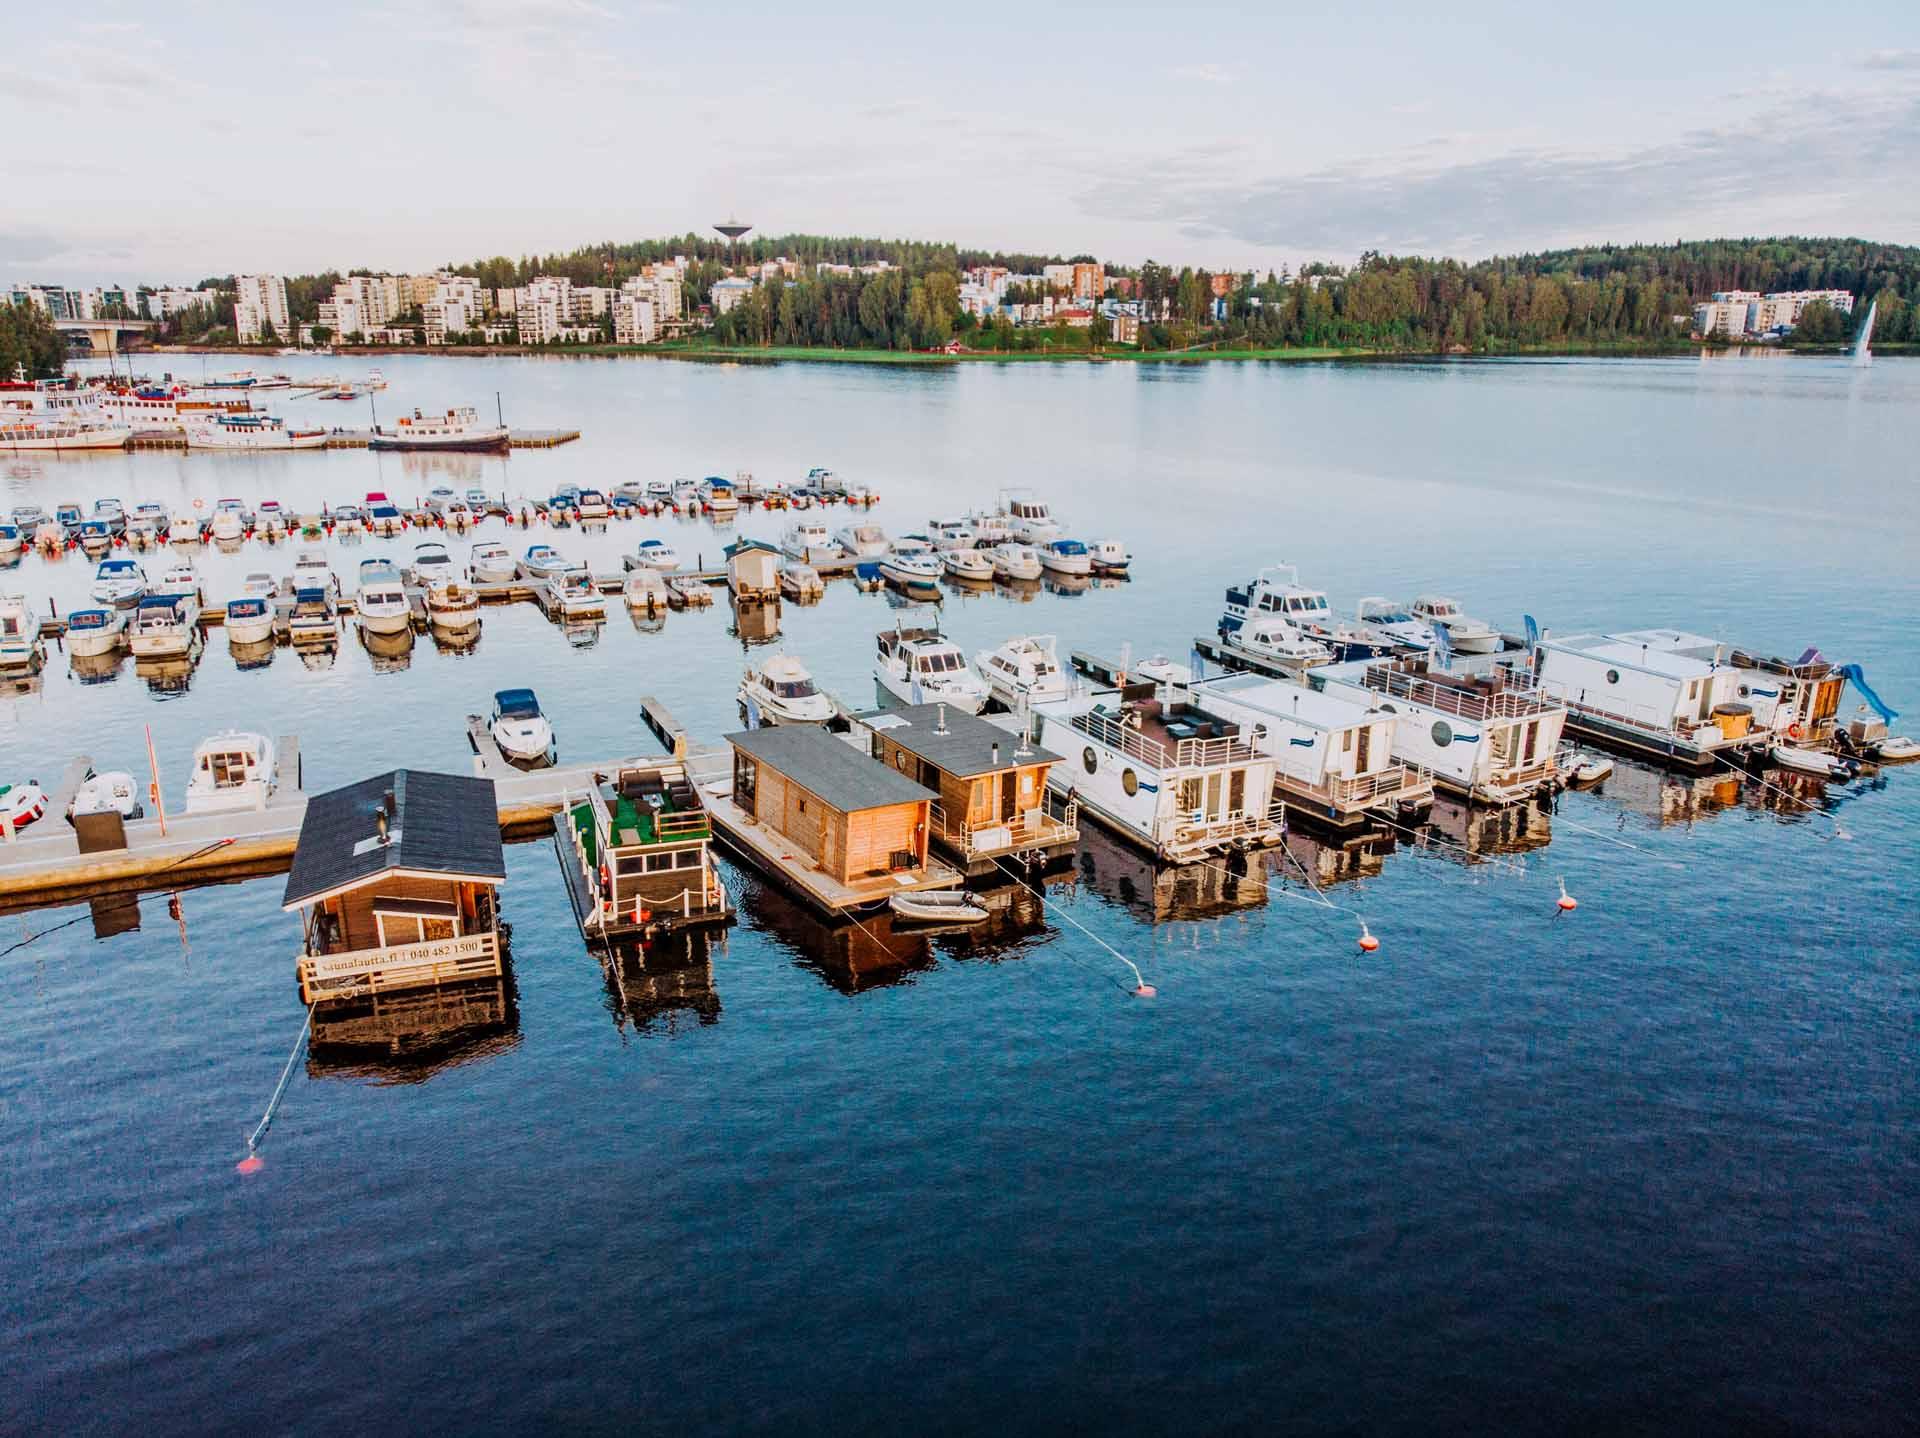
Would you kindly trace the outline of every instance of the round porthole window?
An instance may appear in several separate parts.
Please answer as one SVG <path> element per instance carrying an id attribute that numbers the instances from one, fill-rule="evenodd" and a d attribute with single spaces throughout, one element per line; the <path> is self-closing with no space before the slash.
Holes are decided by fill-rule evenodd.
<path id="1" fill-rule="evenodd" d="M 1380 710 L 1387 713 L 1398 713 L 1397 708 L 1389 702 L 1382 702 L 1379 706 Z"/>
<path id="2" fill-rule="evenodd" d="M 1431 735 L 1433 743 L 1439 747 L 1444 747 L 1452 743 L 1453 733 L 1449 724 L 1444 721 L 1435 721 L 1431 728 Z"/>
<path id="3" fill-rule="evenodd" d="M 1617 684 L 1620 679 L 1619 671 L 1615 669 L 1609 669 L 1606 673 L 1607 681 L 1611 684 Z"/>
<path id="4" fill-rule="evenodd" d="M 1741 684 L 1738 689 L 1739 697 L 1744 698 L 1749 697 L 1750 693 L 1749 685 Z"/>
<path id="5" fill-rule="evenodd" d="M 1089 746 L 1083 749 L 1083 766 L 1086 772 L 1091 775 L 1097 771 L 1098 763 L 1095 751 Z"/>
<path id="6" fill-rule="evenodd" d="M 906 756 L 904 751 L 896 751 L 895 760 L 897 769 L 904 773 L 906 765 Z"/>
<path id="7" fill-rule="evenodd" d="M 1252 730 L 1252 736 L 1256 741 L 1260 740 L 1264 740 L 1267 734 L 1267 726 L 1263 723 L 1254 723 Z"/>
<path id="8" fill-rule="evenodd" d="M 1135 771 L 1129 767 L 1124 769 L 1122 775 L 1122 785 L 1125 792 L 1129 797 L 1137 794 L 1139 785 Z"/>

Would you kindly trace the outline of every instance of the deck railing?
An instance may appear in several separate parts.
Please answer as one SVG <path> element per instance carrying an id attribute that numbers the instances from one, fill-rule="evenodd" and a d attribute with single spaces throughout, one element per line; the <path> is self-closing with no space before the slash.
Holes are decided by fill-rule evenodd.
<path id="1" fill-rule="evenodd" d="M 1491 690 L 1459 687 L 1436 682 L 1431 679 L 1388 664 L 1371 666 L 1364 675 L 1364 687 L 1446 714 L 1481 722 L 1491 719 L 1532 717 L 1552 712 L 1558 704 L 1541 691 L 1527 684 Z"/>
<path id="2" fill-rule="evenodd" d="M 303 953 L 296 966 L 305 1004 L 398 988 L 424 986 L 497 976 L 501 970 L 497 936 L 492 930 L 460 937 L 325 954 Z"/>
<path id="3" fill-rule="evenodd" d="M 931 805 L 930 821 L 933 833 L 943 838 L 967 858 L 1048 846 L 1077 839 L 1077 806 L 1069 802 L 1063 817 L 1057 817 L 1040 808 L 1003 819 L 972 823 L 962 820 L 951 820 L 939 804 Z"/>
<path id="4" fill-rule="evenodd" d="M 1175 768 L 1198 768 L 1253 760 L 1255 752 L 1243 742 L 1234 738 L 1180 739 L 1171 747 L 1157 739 L 1147 737 L 1138 728 L 1108 715 L 1090 711 L 1072 716 L 1071 726 L 1115 750 L 1159 770 Z"/>

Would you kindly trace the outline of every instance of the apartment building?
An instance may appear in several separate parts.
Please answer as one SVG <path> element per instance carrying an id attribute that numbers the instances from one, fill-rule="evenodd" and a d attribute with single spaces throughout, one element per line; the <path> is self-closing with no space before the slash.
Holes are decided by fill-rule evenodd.
<path id="1" fill-rule="evenodd" d="M 276 275 L 243 275 L 236 278 L 235 307 L 235 331 L 240 343 L 257 343 L 269 332 L 278 337 L 285 338 L 292 335 L 284 277 Z"/>

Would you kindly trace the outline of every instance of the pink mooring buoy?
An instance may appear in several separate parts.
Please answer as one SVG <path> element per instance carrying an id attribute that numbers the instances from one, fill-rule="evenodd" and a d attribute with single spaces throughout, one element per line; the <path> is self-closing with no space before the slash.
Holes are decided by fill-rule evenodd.
<path id="1" fill-rule="evenodd" d="M 1578 908 L 1578 901 L 1568 894 L 1562 877 L 1559 881 L 1560 894 L 1556 902 L 1557 909 L 1562 912 L 1570 912 Z"/>
<path id="2" fill-rule="evenodd" d="M 1149 998 L 1157 996 L 1157 989 L 1153 986 L 1142 981 L 1132 992 L 1135 997 Z"/>
<path id="3" fill-rule="evenodd" d="M 1372 935 L 1363 920 L 1362 927 L 1362 933 L 1358 941 L 1358 947 L 1362 952 L 1371 953 L 1377 951 L 1380 946 L 1379 940 Z"/>
<path id="4" fill-rule="evenodd" d="M 264 1167 L 264 1159 L 256 1154 L 250 1154 L 236 1165 L 236 1172 L 242 1175 L 250 1175 L 260 1172 Z"/>

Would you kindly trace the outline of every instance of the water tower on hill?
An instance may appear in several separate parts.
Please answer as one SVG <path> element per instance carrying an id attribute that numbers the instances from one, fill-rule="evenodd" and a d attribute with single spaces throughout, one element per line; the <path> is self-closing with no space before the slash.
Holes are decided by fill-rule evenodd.
<path id="1" fill-rule="evenodd" d="M 737 241 L 754 227 L 751 224 L 739 221 L 731 216 L 724 222 L 717 224 L 713 227 L 730 241 L 730 267 L 737 261 Z"/>

